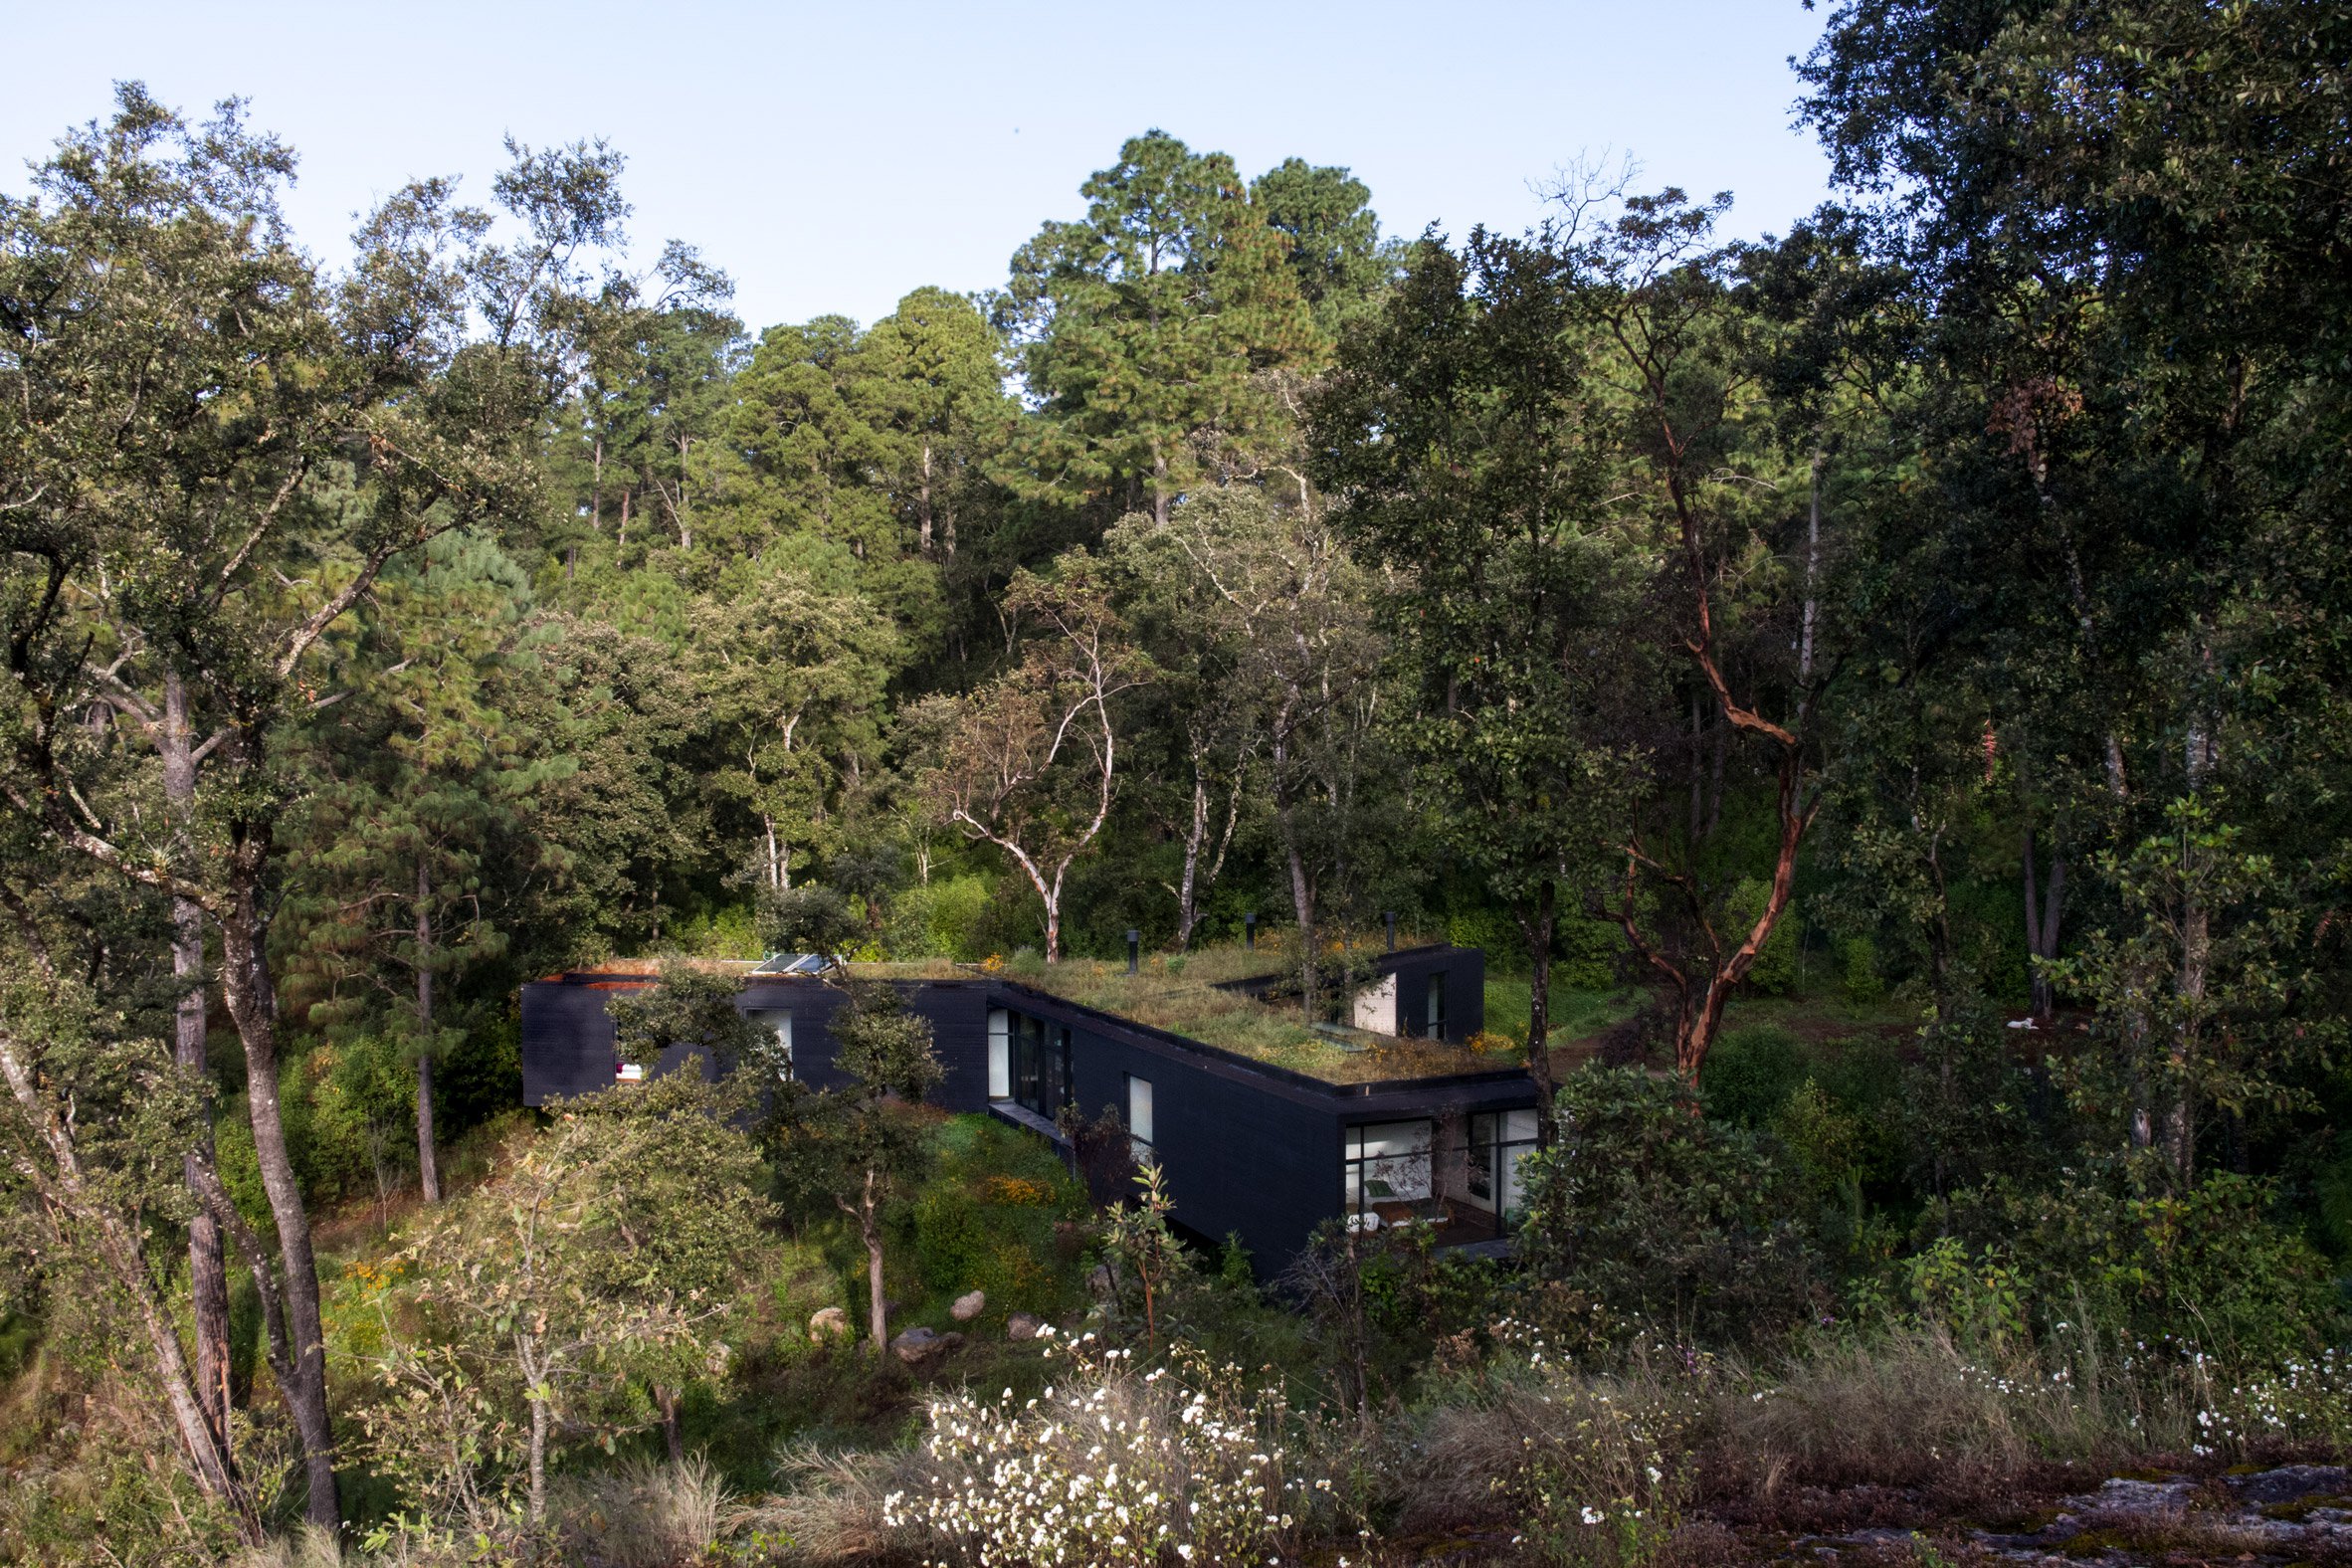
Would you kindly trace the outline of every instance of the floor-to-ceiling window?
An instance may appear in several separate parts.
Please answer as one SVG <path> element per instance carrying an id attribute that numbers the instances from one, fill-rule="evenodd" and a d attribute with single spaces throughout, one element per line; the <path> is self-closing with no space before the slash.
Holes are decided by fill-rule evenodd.
<path id="1" fill-rule="evenodd" d="M 1127 1093 L 1127 1125 L 1133 1154 L 1138 1164 L 1148 1166 L 1156 1161 L 1155 1134 L 1156 1121 L 1154 1087 L 1149 1079 L 1129 1074 L 1125 1078 Z"/>
<path id="2" fill-rule="evenodd" d="M 1345 1206 L 1353 1224 L 1380 1223 L 1360 1218 L 1376 1214 L 1392 1224 L 1414 1205 L 1425 1203 L 1432 1197 L 1432 1160 L 1436 1129 L 1430 1119 L 1348 1126 L 1343 1147 Z"/>
<path id="3" fill-rule="evenodd" d="M 1473 1114 L 1470 1119 L 1469 1166 L 1466 1193 L 1470 1201 L 1506 1224 L 1515 1219 L 1522 1205 L 1520 1162 L 1536 1145 L 1536 1111 L 1532 1108 Z"/>
<path id="4" fill-rule="evenodd" d="M 992 1009 L 989 1016 L 989 1091 L 992 1099 L 1008 1100 L 1051 1120 L 1072 1097 L 1071 1029 L 1007 1009 Z"/>

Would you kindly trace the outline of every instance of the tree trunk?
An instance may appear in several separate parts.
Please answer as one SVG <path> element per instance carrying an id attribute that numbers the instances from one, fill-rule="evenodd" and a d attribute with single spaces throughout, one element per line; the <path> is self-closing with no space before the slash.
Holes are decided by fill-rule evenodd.
<path id="1" fill-rule="evenodd" d="M 2025 916 L 2028 941 L 2032 1015 L 2038 1022 L 2047 1025 L 2054 1015 L 2055 1000 L 2051 984 L 2039 961 L 2055 960 L 2058 954 L 2065 871 L 2065 859 L 2054 851 L 2046 891 L 2037 887 L 2035 835 L 2029 826 L 2025 836 L 2024 851 Z"/>
<path id="2" fill-rule="evenodd" d="M 1186 840 L 1179 893 L 1179 922 L 1174 945 L 1179 952 L 1186 951 L 1197 919 L 1197 882 L 1201 853 L 1207 837 L 1209 816 L 1204 748 L 1196 738 L 1191 747 L 1193 782 L 1191 816 Z"/>
<path id="3" fill-rule="evenodd" d="M 1720 1028 L 1724 1009 L 1786 909 L 1792 894 L 1795 863 L 1813 812 L 1801 801 L 1801 759 L 1792 741 L 1783 751 L 1779 795 L 1781 836 L 1764 909 L 1741 944 L 1726 957 L 1718 952 L 1710 956 L 1712 968 L 1695 1009 L 1690 1006 L 1688 982 L 1684 983 L 1676 1034 L 1676 1066 L 1686 1082 L 1696 1088 L 1704 1061 Z M 1630 937 L 1641 947 L 1629 910 L 1625 923 Z"/>
<path id="4" fill-rule="evenodd" d="M 887 1344 L 887 1315 L 884 1291 L 882 1239 L 879 1222 L 878 1174 L 871 1168 L 866 1172 L 864 1196 L 858 1214 L 863 1239 L 868 1255 L 868 1276 L 870 1300 L 870 1329 L 873 1351 L 879 1357 L 885 1352 Z"/>
<path id="5" fill-rule="evenodd" d="M 535 1528 L 544 1522 L 546 1493 L 545 1458 L 550 1419 L 547 1401 L 535 1393 L 530 1397 L 530 1429 L 528 1459 L 528 1509 L 530 1522 Z"/>
<path id="6" fill-rule="evenodd" d="M 416 1124 L 423 1200 L 430 1204 L 441 1201 L 435 1149 L 435 1112 L 433 1082 L 434 1011 L 433 933 L 430 910 L 431 885 L 428 868 L 421 861 L 418 868 L 415 929 L 418 951 L 416 982 L 419 1039 Z"/>
<path id="7" fill-rule="evenodd" d="M 200 1202 L 189 1229 L 191 1306 L 194 1330 L 197 1397 L 227 1466 L 234 1468 L 230 1429 L 229 1299 L 222 1239 L 218 1223 Z M 180 1070 L 202 1083 L 208 1078 L 206 1044 L 207 1005 L 204 978 L 204 933 L 202 910 L 191 898 L 173 898 L 173 973 L 180 990 L 175 1012 L 174 1061 Z M 176 671 L 166 671 L 160 745 L 166 799 L 175 817 L 175 834 L 183 827 L 195 796 L 196 762 L 184 682 Z M 193 1194 L 197 1191 L 199 1166 L 212 1160 L 212 1140 L 208 1125 L 185 1157 L 185 1178 Z"/>
<path id="8" fill-rule="evenodd" d="M 932 455 L 930 442 L 926 439 L 921 445 L 920 466 L 920 481 L 917 491 L 916 502 L 918 525 L 918 547 L 921 554 L 927 558 L 931 555 L 933 539 L 933 518 L 931 502 L 931 481 Z"/>
<path id="9" fill-rule="evenodd" d="M 33 1067 L 10 1032 L 0 1027 L 0 1070 L 38 1141 L 47 1148 L 55 1175 L 46 1177 L 21 1155 L 17 1166 L 39 1192 L 88 1236 L 105 1268 L 132 1302 L 148 1342 L 156 1376 L 189 1469 L 202 1491 L 234 1507 L 247 1542 L 259 1542 L 260 1530 L 236 1477 L 225 1441 L 215 1436 L 182 1350 L 175 1327 L 141 1256 L 137 1238 L 103 1197 L 89 1190 L 70 1127 L 40 1091 Z"/>
<path id="10" fill-rule="evenodd" d="M 2174 1095 L 2166 1118 L 2165 1145 L 2181 1191 L 2186 1191 L 2193 1179 L 2197 1089 L 2191 1033 L 2200 1027 L 2199 1016 L 2206 993 L 2211 956 L 2211 909 L 2197 892 L 2196 868 L 2184 863 L 2185 894 L 2181 921 L 2182 959 L 2177 981 L 2177 994 L 2188 1003 L 2183 1024 L 2170 1046 Z M 2191 795 L 2200 792 L 2214 761 L 2212 734 L 2206 715 L 2198 714 L 2191 718 L 2186 745 L 2186 784 Z"/>
<path id="11" fill-rule="evenodd" d="M 1278 814 L 1283 830 L 1285 856 L 1297 920 L 1300 946 L 1299 965 L 1302 1010 L 1310 1023 L 1319 1018 L 1319 971 L 1316 935 L 1316 916 L 1314 888 L 1291 827 L 1288 809 L 1284 807 Z"/>
<path id="12" fill-rule="evenodd" d="M 1060 962 L 1061 913 L 1058 889 L 1045 891 L 1041 894 L 1045 908 L 1045 961 L 1050 964 Z"/>
<path id="13" fill-rule="evenodd" d="M 1533 917 L 1520 921 L 1530 960 L 1531 991 L 1527 1047 L 1528 1070 L 1537 1091 L 1537 1147 L 1549 1149 L 1555 1140 L 1556 1089 L 1549 1054 L 1548 992 L 1556 914 L 1556 884 L 1548 879 L 1542 883 Z"/>
<path id="14" fill-rule="evenodd" d="M 200 1206 L 189 1225 L 190 1284 L 198 1396 L 224 1456 L 230 1456 L 230 1391 L 229 1300 L 222 1235 L 212 1215 Z M 202 976 L 203 934 L 201 910 L 189 899 L 174 899 L 174 975 L 184 987 L 175 1016 L 175 1060 L 180 1070 L 200 1080 L 206 1078 L 205 995 Z M 209 1127 L 199 1133 L 199 1145 L 187 1152 L 185 1178 L 192 1193 L 198 1190 L 198 1162 L 209 1162 L 212 1155 Z"/>
<path id="15" fill-rule="evenodd" d="M 243 824 L 241 841 L 232 846 L 232 895 L 229 913 L 221 920 L 224 997 L 242 1041 L 247 1065 L 249 1114 L 262 1181 L 271 1206 L 283 1264 L 282 1285 L 294 1379 L 283 1391 L 302 1444 L 307 1486 L 306 1519 L 330 1531 L 340 1529 L 316 1268 L 308 1218 L 289 1150 L 280 1104 L 275 1008 L 268 994 L 256 884 L 267 844 L 256 837 L 267 829 Z"/>
<path id="16" fill-rule="evenodd" d="M 1821 479 L 1824 457 L 1823 443 L 1818 433 L 1810 469 L 1809 488 L 1809 510 L 1805 575 L 1806 593 L 1801 616 L 1799 686 L 1809 686 L 1812 678 L 1818 610 L 1817 585 L 1820 547 L 1821 515 Z"/>
<path id="17" fill-rule="evenodd" d="M 678 1390 L 657 1383 L 652 1390 L 662 1418 L 667 1454 L 673 1465 L 683 1464 L 685 1459 L 679 1417 L 680 1395 Z"/>

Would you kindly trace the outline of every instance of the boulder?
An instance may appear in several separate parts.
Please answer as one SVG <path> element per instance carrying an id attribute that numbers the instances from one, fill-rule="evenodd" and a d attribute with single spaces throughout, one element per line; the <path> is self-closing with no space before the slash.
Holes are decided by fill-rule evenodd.
<path id="1" fill-rule="evenodd" d="M 954 1300 L 950 1308 L 951 1317 L 958 1322 L 970 1322 L 981 1314 L 987 1304 L 984 1290 L 976 1288 Z"/>
<path id="2" fill-rule="evenodd" d="M 853 1332 L 845 1309 L 837 1305 L 822 1308 L 810 1317 L 808 1326 L 812 1340 L 821 1341 L 827 1338 L 848 1338 Z"/>
<path id="3" fill-rule="evenodd" d="M 1024 1312 L 1014 1312 L 1007 1318 L 1007 1334 L 1009 1339 L 1016 1341 L 1025 1341 L 1037 1338 L 1043 1321 L 1035 1315 Z"/>
<path id="4" fill-rule="evenodd" d="M 900 1334 L 889 1341 L 889 1349 L 906 1365 L 918 1367 L 938 1356 L 960 1347 L 965 1341 L 965 1335 L 955 1331 L 939 1334 L 928 1328 L 918 1326 Z"/>
<path id="5" fill-rule="evenodd" d="M 1115 1297 L 1115 1284 L 1109 1268 L 1105 1265 L 1097 1265 L 1088 1275 L 1087 1283 L 1090 1291 L 1098 1300 L 1109 1301 Z"/>

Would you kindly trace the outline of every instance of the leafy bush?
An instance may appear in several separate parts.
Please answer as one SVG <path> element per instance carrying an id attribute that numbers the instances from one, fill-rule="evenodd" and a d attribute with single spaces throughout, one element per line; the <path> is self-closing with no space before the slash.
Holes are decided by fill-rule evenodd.
<path id="1" fill-rule="evenodd" d="M 1708 1114 L 1751 1130 L 1766 1126 L 1808 1076 L 1803 1047 L 1795 1036 L 1779 1028 L 1767 1025 L 1727 1032 L 1709 1053 L 1700 1077 Z"/>
<path id="2" fill-rule="evenodd" d="M 2269 1182 L 2224 1173 L 2210 1175 L 2183 1194 L 2172 1192 L 2149 1159 L 2122 1157 L 2068 1172 L 2053 1188 L 2033 1189 L 2000 1180 L 1954 1200 L 1949 1212 L 1954 1229 L 1983 1248 L 2002 1248 L 2022 1277 L 2029 1309 L 2041 1323 L 2088 1318 L 2153 1343 L 2172 1338 L 2241 1365 L 2273 1366 L 2307 1355 L 2339 1322 L 2338 1300 L 2324 1260 L 2305 1240 L 2272 1217 L 2276 1194 Z"/>
<path id="3" fill-rule="evenodd" d="M 1552 1149 L 1528 1156 L 1523 1252 L 1539 1274 L 1620 1313 L 1634 1313 L 1708 1339 L 1739 1340 L 1769 1335 L 1809 1316 L 1817 1305 L 1814 1247 L 1802 1224 L 1803 1194 L 1765 1142 L 1746 1129 L 1707 1120 L 1681 1085 L 1633 1069 L 1591 1069 L 1571 1076 L 1559 1092 L 1560 1139 Z"/>
<path id="4" fill-rule="evenodd" d="M 1875 944 L 1868 936 L 1854 936 L 1839 944 L 1842 967 L 1842 988 L 1847 999 L 1858 1006 L 1871 1006 L 1884 999 L 1886 987 L 1879 965 Z"/>

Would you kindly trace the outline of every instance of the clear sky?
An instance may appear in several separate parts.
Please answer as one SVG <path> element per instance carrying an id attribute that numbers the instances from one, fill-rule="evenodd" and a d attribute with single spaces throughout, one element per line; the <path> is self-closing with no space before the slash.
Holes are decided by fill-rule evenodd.
<path id="1" fill-rule="evenodd" d="M 1078 214 L 1077 185 L 1148 126 L 1233 155 L 1251 176 L 1290 155 L 1349 166 L 1369 185 L 1387 233 L 1524 227 L 1541 214 L 1530 185 L 1581 154 L 1634 154 L 1648 184 L 1735 192 L 1734 233 L 1781 231 L 1825 195 L 1826 161 L 1790 123 L 1797 85 L 1786 63 L 1817 38 L 1824 15 L 1793 0 L 1561 0 L 1557 3 L 969 4 L 446 3 L 114 3 L 66 6 L 0 0 L 0 34 L 17 63 L 0 105 L 0 185 L 14 192 L 62 129 L 105 112 L 112 81 L 139 78 L 164 101 L 195 113 L 233 94 L 302 155 L 291 213 L 304 244 L 339 260 L 351 213 L 415 174 L 456 173 L 485 202 L 504 132 L 538 144 L 600 134 L 628 153 L 633 238 L 646 259 L 670 236 L 694 244 L 738 282 L 737 308 L 753 327 L 835 310 L 869 321 L 924 283 L 970 292 L 1001 283 L 1009 256 L 1045 219 Z"/>

